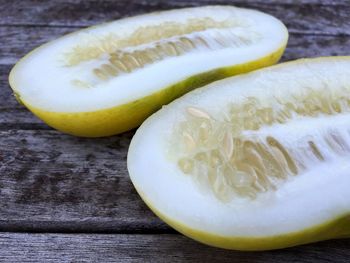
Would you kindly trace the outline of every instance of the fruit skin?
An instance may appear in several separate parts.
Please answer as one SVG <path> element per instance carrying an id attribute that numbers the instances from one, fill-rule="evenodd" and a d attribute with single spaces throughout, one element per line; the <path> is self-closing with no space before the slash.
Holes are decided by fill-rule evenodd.
<path id="1" fill-rule="evenodd" d="M 194 89 L 205 85 L 211 82 L 235 75 L 248 72 L 253 70 L 272 65 L 278 62 L 286 47 L 286 43 L 271 54 L 265 57 L 245 63 L 229 67 L 220 68 L 192 76 L 184 80 L 145 97 L 133 101 L 125 104 L 114 107 L 96 111 L 71 113 L 72 112 L 52 112 L 43 110 L 35 107 L 20 98 L 18 94 L 15 96 L 18 101 L 26 106 L 32 113 L 52 127 L 63 132 L 73 135 L 83 137 L 100 137 L 118 134 L 132 129 L 140 125 L 145 119 L 164 105 L 170 102 L 176 98 Z M 15 83 L 11 79 L 10 74 L 10 83 Z"/>
<path id="2" fill-rule="evenodd" d="M 256 251 L 273 250 L 322 241 L 332 239 L 350 238 L 350 212 L 331 221 L 305 229 L 298 231 L 274 236 L 260 237 L 219 236 L 219 235 L 191 228 L 166 216 L 153 207 L 151 203 L 145 197 L 135 184 L 134 185 L 138 193 L 150 209 L 161 219 L 176 230 L 181 233 L 201 243 L 219 248 L 246 251 Z"/>

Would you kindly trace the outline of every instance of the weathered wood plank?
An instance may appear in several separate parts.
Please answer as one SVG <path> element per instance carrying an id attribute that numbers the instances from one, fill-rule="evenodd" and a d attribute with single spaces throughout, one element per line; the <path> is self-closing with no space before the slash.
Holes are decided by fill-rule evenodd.
<path id="1" fill-rule="evenodd" d="M 75 30 L 74 28 L 64 27 L 65 28 L 47 27 L 30 27 L 22 26 L 20 27 L 0 27 L 0 38 L 2 41 L 0 45 L 1 51 L 0 64 L 8 65 L 13 64 L 20 58 L 36 47 L 49 41 L 71 32 Z"/>
<path id="2" fill-rule="evenodd" d="M 78 138 L 53 131 L 0 131 L 0 230 L 57 231 L 131 231 L 146 230 L 161 231 L 168 228 L 147 209 L 134 189 L 129 179 L 126 166 L 127 151 L 133 132 L 127 133 L 109 138 L 93 139 Z"/>
<path id="3" fill-rule="evenodd" d="M 35 116 L 29 111 L 23 107 L 15 105 L 15 108 L 0 108 L 0 130 L 4 131 L 5 130 L 17 129 L 32 130 L 50 130 L 52 129 Z"/>
<path id="4" fill-rule="evenodd" d="M 31 0 L 27 1 L 3 1 L 0 5 L 1 20 L 0 25 L 9 25 L 66 26 L 83 27 L 106 21 L 118 19 L 122 17 L 134 15 L 149 12 L 191 6 L 195 6 L 211 4 L 230 4 L 245 7 L 258 9 L 276 16 L 285 22 L 292 32 L 301 32 L 313 34 L 350 34 L 350 22 L 348 18 L 350 7 L 347 0 L 337 1 L 325 0 L 319 1 L 313 0 L 293 1 L 271 0 L 267 1 L 259 0 L 250 0 L 248 1 L 236 0 L 229 1 L 225 0 L 207 0 L 155 1 L 136 0 L 132 1 L 125 0 L 119 1 L 85 1 L 81 0 L 75 1 L 71 0 L 59 1 L 40 1 Z"/>
<path id="5" fill-rule="evenodd" d="M 349 252 L 350 240 L 337 240 L 302 246 L 282 250 L 250 253 L 249 252 L 229 251 L 210 247 L 200 244 L 180 235 L 174 234 L 150 235 L 102 235 L 80 234 L 34 234 L 0 233 L 0 262 L 37 262 L 40 258 L 40 262 L 143 262 L 218 262 L 263 263 L 268 262 L 283 263 L 288 262 L 311 263 L 315 262 L 322 263 L 335 262 L 342 263 L 349 262 L 350 250 Z"/>
<path id="6" fill-rule="evenodd" d="M 10 69 L 13 65 L 1 65 L 0 63 L 0 109 L 10 108 L 19 107 L 19 105 L 15 98 L 12 94 L 12 91 L 8 83 L 8 76 Z M 0 118 L 0 122 L 2 122 L 2 118 Z"/>
<path id="7" fill-rule="evenodd" d="M 287 61 L 296 59 L 301 58 L 309 57 L 330 56 L 343 56 L 350 55 L 350 37 L 346 36 L 340 36 L 336 37 L 330 36 L 318 36 L 298 34 L 291 34 L 289 40 L 288 45 L 282 58 L 282 61 Z"/>

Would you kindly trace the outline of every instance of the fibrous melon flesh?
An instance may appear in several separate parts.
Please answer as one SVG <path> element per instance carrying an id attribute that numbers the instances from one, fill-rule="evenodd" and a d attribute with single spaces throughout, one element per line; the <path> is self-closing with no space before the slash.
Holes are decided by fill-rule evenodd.
<path id="1" fill-rule="evenodd" d="M 131 143 L 128 156 L 128 169 L 134 185 L 142 198 L 159 217 L 179 231 L 203 243 L 228 249 L 251 250 L 275 249 L 328 239 L 350 237 L 350 57 L 331 57 L 300 60 L 263 69 L 217 82 L 189 93 L 165 107 L 145 121 L 137 131 Z"/>
<path id="2" fill-rule="evenodd" d="M 123 19 L 78 31 L 41 46 L 23 58 L 12 70 L 10 76 L 10 84 L 19 100 L 41 119 L 54 128 L 74 135 L 94 137 L 111 135 L 131 129 L 137 126 L 152 113 L 175 98 L 195 88 L 221 78 L 248 71 L 275 63 L 284 51 L 288 36 L 287 30 L 281 22 L 273 17 L 257 11 L 227 6 L 209 6 L 167 11 Z"/>

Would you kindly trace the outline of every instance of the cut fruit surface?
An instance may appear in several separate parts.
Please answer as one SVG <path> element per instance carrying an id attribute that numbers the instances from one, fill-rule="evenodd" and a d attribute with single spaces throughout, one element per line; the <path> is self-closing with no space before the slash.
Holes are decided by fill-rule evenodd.
<path id="1" fill-rule="evenodd" d="M 246 250 L 275 249 L 333 238 L 350 237 L 350 75 L 350 57 L 328 57 L 330 58 L 307 59 L 286 63 L 216 82 L 187 94 L 166 106 L 146 120 L 137 131 L 131 143 L 128 155 L 128 168 L 131 179 L 141 197 L 157 215 L 180 232 L 204 243 L 224 248 Z"/>
<path id="2" fill-rule="evenodd" d="M 95 137 L 111 135 L 128 130 L 137 126 L 147 117 L 163 105 L 193 89 L 219 79 L 273 64 L 278 61 L 284 50 L 288 37 L 287 30 L 281 22 L 273 17 L 257 11 L 227 6 L 208 6 L 167 11 L 123 19 L 78 31 L 46 44 L 27 55 L 11 71 L 9 80 L 17 98 L 35 114 L 53 127 L 74 135 Z"/>

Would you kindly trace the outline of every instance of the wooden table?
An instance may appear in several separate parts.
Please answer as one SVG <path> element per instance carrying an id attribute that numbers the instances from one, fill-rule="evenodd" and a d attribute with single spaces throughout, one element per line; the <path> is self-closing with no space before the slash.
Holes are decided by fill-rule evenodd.
<path id="1" fill-rule="evenodd" d="M 350 240 L 329 241 L 277 251 L 252 253 L 229 251 L 204 246 L 178 234 L 155 216 L 145 205 L 136 193 L 129 179 L 126 166 L 126 156 L 129 143 L 134 131 L 108 138 L 90 139 L 77 138 L 52 130 L 15 101 L 7 82 L 9 70 L 18 59 L 38 45 L 74 30 L 101 22 L 151 11 L 208 4 L 230 4 L 258 9 L 274 15 L 284 21 L 290 32 L 290 41 L 283 60 L 324 55 L 350 55 L 350 0 L 312 0 L 288 1 L 278 0 L 234 0 L 230 1 L 188 0 L 170 1 L 123 0 L 111 1 L 84 0 L 44 1 L 34 0 L 20 1 L 0 0 L 0 194 L 0 262 L 21 262 L 30 261 L 55 262 L 112 262 L 116 261 L 165 262 L 181 262 L 188 261 L 213 262 L 350 262 Z"/>

